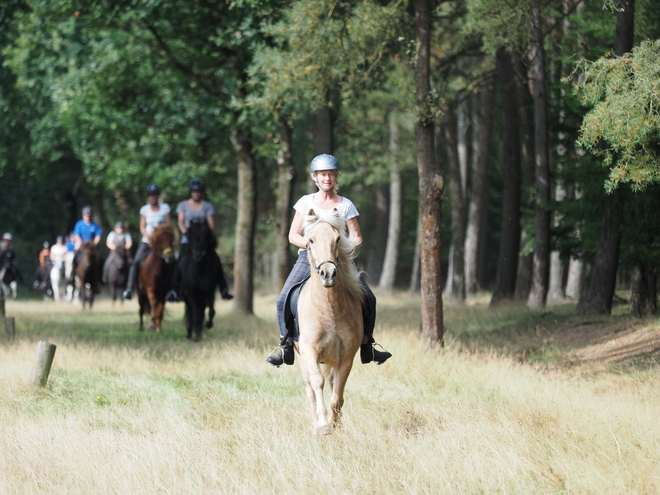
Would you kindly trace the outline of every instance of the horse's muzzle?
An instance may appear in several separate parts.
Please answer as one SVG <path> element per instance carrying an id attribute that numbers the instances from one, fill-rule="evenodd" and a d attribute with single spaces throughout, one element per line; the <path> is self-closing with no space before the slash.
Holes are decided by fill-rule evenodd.
<path id="1" fill-rule="evenodd" d="M 336 283 L 337 275 L 337 267 L 333 264 L 326 264 L 317 271 L 321 279 L 323 287 L 328 288 L 334 287 Z"/>

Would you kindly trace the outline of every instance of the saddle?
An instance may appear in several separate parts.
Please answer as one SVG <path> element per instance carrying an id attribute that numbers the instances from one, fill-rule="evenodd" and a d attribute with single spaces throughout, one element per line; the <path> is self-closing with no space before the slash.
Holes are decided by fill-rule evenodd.
<path id="1" fill-rule="evenodd" d="M 305 284 L 309 279 L 311 275 L 307 275 L 302 281 L 291 287 L 286 296 L 284 308 L 284 319 L 287 332 L 282 340 L 283 342 L 289 339 L 292 341 L 298 341 L 299 337 L 297 306 L 300 293 Z M 364 298 L 362 301 L 362 310 L 364 326 L 364 336 L 369 338 L 372 336 L 376 318 L 375 309 L 370 306 Z"/>
<path id="2" fill-rule="evenodd" d="M 290 339 L 293 341 L 298 341 L 299 336 L 297 306 L 300 293 L 303 287 L 310 277 L 310 275 L 308 275 L 300 282 L 291 287 L 286 296 L 284 308 L 284 318 L 287 332 L 283 339 L 283 341 Z"/>

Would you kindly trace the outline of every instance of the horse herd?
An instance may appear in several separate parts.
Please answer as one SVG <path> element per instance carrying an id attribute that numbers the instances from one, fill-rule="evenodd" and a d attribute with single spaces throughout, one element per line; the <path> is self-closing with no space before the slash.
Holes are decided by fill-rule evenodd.
<path id="1" fill-rule="evenodd" d="M 302 375 L 306 385 L 308 404 L 311 412 L 313 434 L 329 434 L 338 425 L 344 400 L 344 389 L 363 336 L 363 324 L 361 300 L 364 295 L 353 260 L 354 252 L 345 229 L 345 223 L 336 210 L 318 215 L 311 211 L 306 216 L 304 225 L 310 264 L 310 280 L 302 287 L 296 308 L 297 334 L 294 345 L 299 356 Z M 191 224 L 188 231 L 190 254 L 183 266 L 178 267 L 181 272 L 181 295 L 185 303 L 187 338 L 199 342 L 202 338 L 203 326 L 212 327 L 214 313 L 213 304 L 217 281 L 216 264 L 210 254 L 217 242 L 205 223 Z M 170 225 L 160 225 L 153 233 L 150 240 L 151 251 L 140 269 L 138 293 L 139 297 L 140 330 L 144 314 L 150 315 L 150 329 L 160 331 L 166 294 L 170 286 L 175 263 L 173 250 L 174 232 Z M 92 245 L 83 246 L 75 275 L 76 287 L 84 304 L 92 305 L 97 284 L 94 267 L 99 262 L 97 249 Z M 326 380 L 331 390 L 329 413 L 326 408 L 323 390 Z M 204 324 L 204 315 L 208 308 L 208 318 Z"/>
<path id="2" fill-rule="evenodd" d="M 149 329 L 155 332 L 161 332 L 165 303 L 165 296 L 172 287 L 172 279 L 175 269 L 181 270 L 181 296 L 185 305 L 185 316 L 188 339 L 199 343 L 203 337 L 203 329 L 213 326 L 215 290 L 224 279 L 218 271 L 222 269 L 211 252 L 217 247 L 217 241 L 206 222 L 198 223 L 192 222 L 187 233 L 191 255 L 186 262 L 177 267 L 174 251 L 175 230 L 169 225 L 159 225 L 150 237 L 150 252 L 139 269 L 137 290 L 139 307 L 139 329 L 144 331 L 144 317 L 149 318 Z M 44 290 L 45 297 L 51 297 L 56 301 L 66 300 L 82 304 L 83 309 L 92 308 L 95 297 L 101 290 L 101 259 L 97 246 L 91 241 L 85 241 L 79 249 L 76 256 L 72 251 L 66 255 L 61 265 L 47 265 L 39 269 L 33 287 Z M 108 262 L 106 283 L 113 304 L 126 286 L 127 276 L 131 261 L 130 254 L 122 247 L 118 247 Z"/>

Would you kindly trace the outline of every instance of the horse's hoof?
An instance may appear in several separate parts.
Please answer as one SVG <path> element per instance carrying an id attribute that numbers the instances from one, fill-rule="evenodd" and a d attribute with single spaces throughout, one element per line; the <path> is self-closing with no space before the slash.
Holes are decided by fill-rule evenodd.
<path id="1" fill-rule="evenodd" d="M 213 323 L 211 321 L 207 321 L 207 323 L 206 321 L 204 325 L 205 327 L 205 328 L 209 329 L 213 327 Z"/>

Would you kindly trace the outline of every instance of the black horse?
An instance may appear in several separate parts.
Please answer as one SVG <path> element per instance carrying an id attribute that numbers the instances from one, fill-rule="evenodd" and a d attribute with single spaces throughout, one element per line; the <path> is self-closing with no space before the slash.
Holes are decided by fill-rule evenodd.
<path id="1" fill-rule="evenodd" d="M 206 222 L 199 223 L 192 221 L 187 231 L 188 245 L 183 245 L 181 249 L 187 249 L 188 253 L 183 253 L 179 268 L 181 278 L 180 285 L 182 298 L 185 303 L 185 313 L 187 329 L 187 338 L 196 342 L 202 341 L 203 327 L 209 328 L 213 327 L 215 289 L 222 286 L 226 294 L 226 285 L 219 258 L 215 250 L 217 246 L 217 240 Z M 204 323 L 205 309 L 208 308 L 208 320 Z"/>
<path id="2" fill-rule="evenodd" d="M 107 282 L 110 295 L 113 305 L 118 297 L 122 303 L 120 295 L 127 285 L 128 272 L 131 264 L 130 252 L 126 250 L 124 244 L 117 246 L 110 254 L 106 260 L 107 270 Z"/>
<path id="3" fill-rule="evenodd" d="M 8 248 L 0 250 L 0 291 L 3 291 L 4 296 L 7 297 L 12 296 L 15 300 L 17 297 L 17 287 L 18 283 L 23 283 L 22 275 L 18 268 L 16 260 L 16 255 L 13 248 Z"/>

